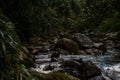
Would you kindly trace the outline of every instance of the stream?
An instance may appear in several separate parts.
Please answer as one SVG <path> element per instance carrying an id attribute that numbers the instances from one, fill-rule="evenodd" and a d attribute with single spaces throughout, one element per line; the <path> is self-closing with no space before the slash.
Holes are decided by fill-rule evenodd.
<path id="1" fill-rule="evenodd" d="M 110 49 L 103 55 L 61 55 L 59 56 L 61 57 L 57 58 L 58 62 L 51 62 L 51 56 L 52 52 L 48 51 L 48 52 L 39 53 L 36 55 L 35 56 L 36 60 L 35 61 L 35 65 L 34 63 L 35 67 L 33 68 L 31 68 L 31 69 L 41 73 L 45 73 L 45 74 L 49 73 L 53 71 L 57 71 L 61 69 L 60 66 L 61 65 L 60 62 L 63 61 L 73 59 L 78 59 L 82 58 L 84 62 L 85 61 L 91 61 L 102 70 L 102 74 L 105 79 L 106 80 L 120 80 L 120 63 L 119 63 L 120 61 L 113 59 L 113 57 L 112 56 L 117 54 L 120 53 L 116 50 L 114 49 Z M 48 66 L 52 66 L 49 70 Z"/>

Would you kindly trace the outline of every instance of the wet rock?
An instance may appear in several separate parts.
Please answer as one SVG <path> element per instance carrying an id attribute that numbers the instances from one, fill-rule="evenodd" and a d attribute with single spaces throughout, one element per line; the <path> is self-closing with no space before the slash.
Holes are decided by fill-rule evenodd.
<path id="1" fill-rule="evenodd" d="M 117 44 L 113 47 L 120 50 L 120 44 Z"/>
<path id="2" fill-rule="evenodd" d="M 78 61 L 74 60 L 67 60 L 69 61 L 65 61 L 62 63 L 62 67 L 67 67 L 72 68 L 76 68 L 80 66 L 80 63 Z M 82 61 L 81 60 L 81 62 L 82 62 Z"/>
<path id="3" fill-rule="evenodd" d="M 101 75 L 101 70 L 97 67 L 91 62 L 87 62 L 89 61 L 81 63 L 81 65 L 76 69 L 80 72 L 78 73 L 84 74 L 87 79 L 97 76 Z"/>
<path id="4" fill-rule="evenodd" d="M 120 50 L 120 39 L 118 39 L 115 41 L 115 45 L 114 48 Z"/>
<path id="5" fill-rule="evenodd" d="M 45 71 L 50 70 L 52 70 L 56 67 L 49 65 L 44 68 Z"/>
<path id="6" fill-rule="evenodd" d="M 98 43 L 94 43 L 95 47 L 98 48 L 104 44 L 101 42 Z"/>
<path id="7" fill-rule="evenodd" d="M 105 39 L 103 38 L 106 38 L 106 34 L 104 33 L 92 33 L 91 35 L 91 32 L 88 36 L 96 43 L 100 42 L 104 42 Z"/>
<path id="8" fill-rule="evenodd" d="M 104 41 L 105 44 L 108 50 L 111 49 L 115 48 L 119 48 L 120 40 L 120 35 L 119 37 L 120 33 L 119 32 L 116 32 L 112 33 L 107 33 L 105 38 Z"/>
<path id="9" fill-rule="evenodd" d="M 78 53 L 81 54 L 85 54 L 87 53 L 83 50 L 79 50 Z"/>
<path id="10" fill-rule="evenodd" d="M 48 52 L 49 51 L 49 47 L 43 46 L 37 50 L 39 51 L 37 52 Z"/>
<path id="11" fill-rule="evenodd" d="M 119 38 L 119 35 L 120 33 L 116 32 L 112 33 L 108 33 L 106 34 L 107 38 L 107 40 L 115 40 Z"/>
<path id="12" fill-rule="evenodd" d="M 95 37 L 91 39 L 95 42 L 100 42 L 104 40 L 102 40 L 98 37 Z"/>
<path id="13" fill-rule="evenodd" d="M 72 75 L 81 79 L 82 80 L 87 80 L 94 77 L 101 75 L 101 70 L 97 67 L 91 62 L 87 61 L 82 61 L 82 59 L 78 60 L 73 60 L 65 61 L 62 66 L 65 71 L 66 72 L 67 72 Z"/>
<path id="14" fill-rule="evenodd" d="M 90 48 L 92 49 L 87 49 L 84 51 L 88 54 L 96 55 L 99 54 L 103 54 L 103 51 L 99 50 L 100 49 Z"/>
<path id="15" fill-rule="evenodd" d="M 105 79 L 102 75 L 98 76 L 88 79 L 91 80 L 110 80 L 112 79 L 107 79 L 109 78 Z"/>
<path id="16" fill-rule="evenodd" d="M 111 59 L 117 62 L 120 62 L 120 50 L 117 51 L 119 52 L 111 57 L 114 59 Z"/>
<path id="17" fill-rule="evenodd" d="M 48 52 L 50 49 L 50 44 L 47 42 L 41 42 L 41 44 L 37 45 L 32 44 L 27 46 L 27 48 L 31 53 L 36 54 L 42 52 Z"/>
<path id="18" fill-rule="evenodd" d="M 87 36 L 83 34 L 79 33 L 77 33 L 73 35 L 73 40 L 77 42 L 79 45 L 80 49 L 89 48 L 93 47 L 94 46 L 94 42 Z"/>
<path id="19" fill-rule="evenodd" d="M 58 41 L 55 48 L 59 48 L 63 49 L 67 51 L 71 54 L 78 54 L 79 52 L 79 48 L 78 44 L 74 41 L 70 39 L 66 38 L 62 38 L 62 39 Z"/>
<path id="20" fill-rule="evenodd" d="M 100 42 L 98 43 L 94 43 L 96 49 L 98 49 L 104 52 L 106 52 L 107 51 L 106 46 L 104 43 Z"/>
<path id="21" fill-rule="evenodd" d="M 60 54 L 66 55 L 70 53 L 66 50 L 60 48 L 59 50 Z"/>
<path id="22" fill-rule="evenodd" d="M 106 40 L 108 41 L 105 41 L 106 48 L 109 50 L 110 49 L 114 48 L 115 46 L 115 42 L 111 40 Z"/>
<path id="23" fill-rule="evenodd" d="M 52 62 L 56 62 L 60 55 L 61 54 L 57 51 L 54 51 L 51 56 L 51 60 Z"/>

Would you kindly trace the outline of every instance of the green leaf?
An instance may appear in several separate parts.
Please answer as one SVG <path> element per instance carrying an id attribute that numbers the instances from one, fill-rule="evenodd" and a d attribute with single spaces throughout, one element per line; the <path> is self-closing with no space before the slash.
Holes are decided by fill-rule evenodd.
<path id="1" fill-rule="evenodd" d="M 8 29 L 13 29 L 14 28 L 12 22 L 6 22 L 5 25 Z"/>

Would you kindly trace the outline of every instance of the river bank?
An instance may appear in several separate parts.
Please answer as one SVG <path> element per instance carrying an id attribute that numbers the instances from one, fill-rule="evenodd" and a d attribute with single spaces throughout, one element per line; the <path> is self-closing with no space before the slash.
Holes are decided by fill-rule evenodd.
<path id="1" fill-rule="evenodd" d="M 33 53 L 35 56 L 35 67 L 30 68 L 30 70 L 40 72 L 38 73 L 48 74 L 56 72 L 68 73 L 73 76 L 83 80 L 118 80 L 120 79 L 119 74 L 119 61 L 120 63 L 119 54 L 120 56 L 119 47 L 119 39 L 118 33 L 110 34 L 95 35 L 95 34 L 88 35 L 79 33 L 68 34 L 64 33 L 66 34 L 61 34 L 60 36 L 56 35 L 51 39 L 47 40 L 43 43 L 34 47 L 34 48 L 29 46 L 28 49 L 30 49 Z M 82 60 L 82 62 L 79 62 L 79 60 Z M 79 66 L 84 66 L 82 67 Z M 84 67 L 87 66 L 86 68 Z M 63 66 L 64 64 L 64 68 Z M 92 68 L 93 66 L 93 70 Z M 65 65 L 66 64 L 68 65 Z M 88 75 L 90 76 L 87 76 Z"/>

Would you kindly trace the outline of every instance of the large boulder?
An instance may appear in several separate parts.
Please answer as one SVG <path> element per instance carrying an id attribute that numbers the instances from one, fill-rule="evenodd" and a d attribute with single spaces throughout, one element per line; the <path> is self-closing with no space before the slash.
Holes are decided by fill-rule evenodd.
<path id="1" fill-rule="evenodd" d="M 55 48 L 59 48 L 63 49 L 67 51 L 71 54 L 78 54 L 79 52 L 79 48 L 78 44 L 74 41 L 70 39 L 67 38 L 63 38 L 59 40 L 55 46 Z"/>
<path id="2" fill-rule="evenodd" d="M 62 66 L 65 71 L 66 72 L 67 72 L 72 75 L 81 79 L 82 80 L 88 80 L 97 76 L 100 76 L 101 74 L 101 70 L 95 65 L 91 62 L 89 61 L 82 61 L 82 59 L 78 60 L 72 60 L 64 61 L 62 65 Z"/>
<path id="3" fill-rule="evenodd" d="M 94 77 L 97 76 L 101 75 L 101 70 L 95 65 L 91 62 L 87 61 L 88 62 L 82 62 L 81 65 L 76 69 L 80 72 L 78 73 L 85 75 L 86 78 L 89 79 Z"/>
<path id="4" fill-rule="evenodd" d="M 73 36 L 73 40 L 79 44 L 80 49 L 82 49 L 94 47 L 94 43 L 89 37 L 84 34 L 79 33 L 75 33 Z"/>

